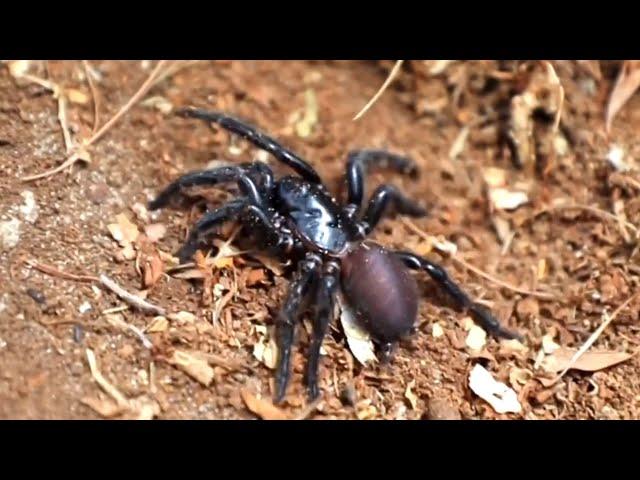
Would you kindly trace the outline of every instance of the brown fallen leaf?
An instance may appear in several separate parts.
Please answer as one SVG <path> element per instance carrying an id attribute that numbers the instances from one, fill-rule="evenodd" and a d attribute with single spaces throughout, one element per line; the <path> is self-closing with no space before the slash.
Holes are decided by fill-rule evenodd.
<path id="1" fill-rule="evenodd" d="M 632 353 L 609 351 L 588 351 L 576 360 L 571 369 L 579 370 L 589 372 L 595 372 L 623 362 L 633 357 L 636 353 Z M 541 362 L 541 367 L 546 371 L 552 373 L 558 373 L 566 368 L 577 351 L 577 349 L 572 349 L 561 347 L 555 350 Z"/>
<path id="2" fill-rule="evenodd" d="M 154 253 L 148 258 L 143 266 L 143 287 L 148 288 L 156 284 L 158 280 L 162 277 L 163 271 L 163 263 L 161 259 L 157 253 Z"/>
<path id="3" fill-rule="evenodd" d="M 214 370 L 205 359 L 200 358 L 193 353 L 182 350 L 174 350 L 173 354 L 168 360 L 168 362 L 181 370 L 205 386 L 209 386 L 212 382 L 214 377 Z"/>
<path id="4" fill-rule="evenodd" d="M 110 224 L 107 227 L 112 236 L 120 245 L 124 247 L 134 242 L 138 237 L 139 231 L 136 225 L 132 223 L 124 213 L 122 213 L 116 216 L 116 223 Z"/>
<path id="5" fill-rule="evenodd" d="M 264 420 L 288 420 L 289 418 L 286 413 L 274 405 L 268 400 L 256 396 L 247 389 L 242 389 L 240 394 L 248 409 Z"/>
<path id="6" fill-rule="evenodd" d="M 607 106 L 605 116 L 605 122 L 606 132 L 609 133 L 613 119 L 624 105 L 637 90 L 640 86 L 640 61 L 636 60 L 626 60 L 623 64 L 611 93 Z"/>

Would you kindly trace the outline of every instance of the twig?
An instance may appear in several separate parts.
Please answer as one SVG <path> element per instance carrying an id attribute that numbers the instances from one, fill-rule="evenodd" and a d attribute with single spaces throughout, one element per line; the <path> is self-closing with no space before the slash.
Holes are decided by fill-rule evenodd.
<path id="1" fill-rule="evenodd" d="M 587 340 L 573 356 L 562 372 L 553 380 L 552 384 L 557 383 L 575 364 L 580 357 L 591 347 L 606 328 L 628 304 L 640 294 L 640 292 L 637 292 L 630 297 L 609 316 L 605 311 L 604 315 L 605 319 L 602 323 L 590 336 Z"/>
<path id="2" fill-rule="evenodd" d="M 89 86 L 92 96 L 92 100 L 94 109 L 94 120 L 92 130 L 92 135 L 96 133 L 99 123 L 99 115 L 100 97 L 94 82 L 92 73 L 91 72 L 92 68 L 87 60 L 82 60 L 85 72 Z"/>
<path id="3" fill-rule="evenodd" d="M 90 349 L 86 349 L 86 355 L 92 376 L 102 389 L 116 401 L 117 405 L 120 410 L 129 410 L 130 406 L 129 400 L 114 386 L 108 381 L 104 377 L 98 369 L 94 352 Z"/>
<path id="4" fill-rule="evenodd" d="M 156 78 L 167 63 L 167 60 L 161 60 L 140 88 L 119 111 L 96 132 L 87 140 L 82 141 L 80 145 L 75 150 L 62 164 L 53 169 L 34 175 L 23 177 L 22 180 L 26 182 L 51 176 L 62 171 L 77 161 L 82 153 L 82 151 L 97 141 L 119 120 L 142 98 L 155 83 Z"/>
<path id="5" fill-rule="evenodd" d="M 398 73 L 403 62 L 403 60 L 398 60 L 395 64 L 385 81 L 378 91 L 369 101 L 363 108 L 353 119 L 354 121 L 357 120 L 363 116 L 378 99 L 387 88 Z"/>
<path id="6" fill-rule="evenodd" d="M 599 208 L 580 204 L 573 204 L 571 205 L 559 205 L 546 207 L 534 213 L 523 221 L 522 224 L 539 216 L 546 213 L 558 210 L 569 210 L 573 209 L 584 210 L 620 223 L 621 219 L 615 215 Z M 633 224 L 627 221 L 622 220 L 622 223 L 627 227 L 631 229 L 638 235 L 638 228 Z"/>
<path id="7" fill-rule="evenodd" d="M 87 282 L 99 282 L 99 279 L 97 277 L 86 275 L 78 275 L 72 274 L 58 270 L 56 268 L 38 262 L 34 260 L 25 260 L 25 263 L 34 268 L 46 274 L 74 281 Z"/>
<path id="8" fill-rule="evenodd" d="M 469 264 L 465 261 L 447 252 L 442 252 L 448 254 L 451 259 L 465 268 L 490 281 L 504 288 L 526 295 L 533 296 L 544 299 L 555 300 L 558 298 L 551 294 L 523 289 L 515 286 L 496 278 L 485 272 Z M 432 244 L 432 238 L 409 220 L 405 218 L 400 218 L 400 221 L 426 241 Z"/>
<path id="9" fill-rule="evenodd" d="M 548 164 L 545 169 L 544 174 L 548 174 L 552 169 L 555 163 L 556 155 L 556 149 L 552 146 L 559 129 L 563 105 L 564 105 L 565 92 L 552 64 L 548 61 L 542 61 L 542 64 L 546 67 L 548 75 L 551 79 L 552 83 L 556 86 L 559 98 L 558 103 L 558 108 L 556 112 L 554 124 L 552 129 L 550 156 Z"/>
<path id="10" fill-rule="evenodd" d="M 143 311 L 157 315 L 166 315 L 166 310 L 163 308 L 152 304 L 143 299 L 128 292 L 118 285 L 104 274 L 101 275 L 99 280 L 102 285 L 109 289 L 125 301 Z"/>

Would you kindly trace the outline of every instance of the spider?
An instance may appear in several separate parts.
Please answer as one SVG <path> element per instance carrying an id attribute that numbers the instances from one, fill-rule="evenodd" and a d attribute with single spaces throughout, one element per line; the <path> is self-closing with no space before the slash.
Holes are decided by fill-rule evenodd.
<path id="1" fill-rule="evenodd" d="M 425 271 L 461 307 L 468 310 L 482 327 L 498 338 L 520 338 L 519 334 L 506 329 L 485 308 L 471 300 L 442 267 L 409 251 L 393 251 L 367 239 L 389 207 L 394 207 L 397 214 L 419 217 L 426 215 L 426 210 L 390 184 L 380 185 L 364 204 L 364 177 L 368 170 L 384 168 L 416 178 L 418 169 L 412 159 L 381 150 L 359 150 L 350 152 L 347 160 L 346 181 L 348 193 L 346 204 L 340 203 L 331 195 L 318 174 L 309 163 L 273 139 L 245 122 L 222 113 L 188 107 L 175 111 L 179 117 L 197 119 L 216 124 L 267 152 L 298 174 L 275 179 L 270 167 L 259 161 L 190 172 L 170 183 L 149 205 L 150 211 L 165 207 L 186 188 L 232 182 L 238 186 L 241 196 L 203 214 L 176 255 L 183 261 L 191 257 L 205 237 L 226 221 L 238 220 L 262 250 L 294 259 L 296 267 L 288 291 L 275 320 L 278 355 L 275 374 L 274 404 L 283 403 L 290 378 L 290 362 L 296 326 L 307 300 L 313 305 L 313 330 L 308 351 L 304 382 L 311 401 L 319 396 L 318 377 L 321 345 L 332 319 L 336 294 L 340 291 L 362 325 L 370 334 L 378 350 L 386 356 L 402 338 L 413 332 L 418 310 L 418 290 L 416 281 L 410 270 Z"/>

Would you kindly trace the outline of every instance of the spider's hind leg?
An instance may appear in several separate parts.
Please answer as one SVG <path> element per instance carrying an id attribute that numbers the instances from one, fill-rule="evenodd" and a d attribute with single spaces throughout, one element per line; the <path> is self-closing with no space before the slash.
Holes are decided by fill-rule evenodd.
<path id="1" fill-rule="evenodd" d="M 368 234 L 375 228 L 381 219 L 384 212 L 390 206 L 395 206 L 395 209 L 398 214 L 420 217 L 426 215 L 427 211 L 415 201 L 408 198 L 401 194 L 397 188 L 391 185 L 381 185 L 373 193 L 362 219 L 365 233 Z"/>
<path id="2" fill-rule="evenodd" d="M 444 268 L 422 257 L 407 251 L 396 251 L 395 253 L 403 262 L 407 267 L 413 270 L 423 270 L 462 308 L 467 309 L 478 323 L 489 333 L 498 338 L 515 339 L 522 340 L 522 336 L 518 333 L 512 331 L 501 325 L 497 319 L 493 316 L 489 310 L 471 300 L 467 294 L 453 281 Z"/>

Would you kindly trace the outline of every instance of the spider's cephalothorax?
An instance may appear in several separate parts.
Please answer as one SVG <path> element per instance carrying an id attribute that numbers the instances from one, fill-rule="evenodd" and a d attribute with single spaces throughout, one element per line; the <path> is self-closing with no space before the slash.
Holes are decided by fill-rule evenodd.
<path id="1" fill-rule="evenodd" d="M 290 373 L 290 359 L 296 325 L 304 299 L 310 298 L 314 309 L 313 330 L 305 377 L 310 396 L 314 399 L 319 394 L 317 382 L 321 344 L 332 319 L 335 295 L 340 290 L 362 324 L 384 351 L 412 330 L 418 313 L 418 288 L 409 270 L 423 270 L 442 287 L 459 306 L 467 309 L 481 325 L 496 336 L 514 339 L 518 334 L 504 329 L 490 312 L 474 302 L 456 285 L 443 268 L 408 251 L 392 251 L 365 239 L 378 223 L 387 207 L 395 207 L 396 213 L 422 217 L 426 212 L 422 207 L 407 198 L 391 185 L 382 185 L 375 190 L 367 204 L 363 206 L 365 173 L 371 168 L 386 168 L 414 176 L 417 170 L 411 159 L 379 150 L 352 151 L 348 156 L 346 177 L 348 196 L 346 204 L 341 204 L 331 196 L 316 172 L 307 162 L 272 139 L 241 121 L 220 113 L 188 108 L 177 111 L 178 115 L 213 122 L 270 153 L 299 174 L 276 180 L 270 168 L 261 161 L 188 173 L 174 181 L 149 204 L 151 210 L 164 207 L 184 188 L 230 182 L 238 184 L 241 196 L 207 213 L 198 221 L 178 255 L 183 260 L 191 257 L 203 237 L 226 220 L 238 220 L 261 240 L 260 247 L 299 259 L 295 275 L 276 320 L 276 333 L 279 355 L 276 371 L 275 402 L 281 402 L 285 395 Z"/>

